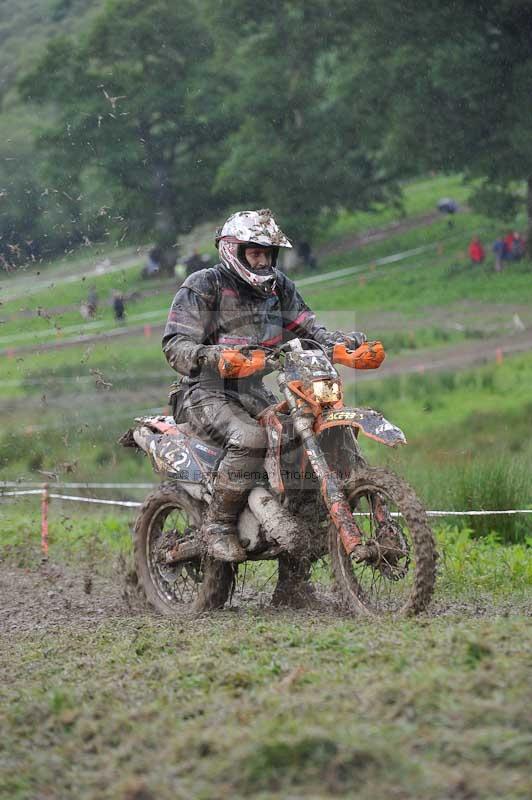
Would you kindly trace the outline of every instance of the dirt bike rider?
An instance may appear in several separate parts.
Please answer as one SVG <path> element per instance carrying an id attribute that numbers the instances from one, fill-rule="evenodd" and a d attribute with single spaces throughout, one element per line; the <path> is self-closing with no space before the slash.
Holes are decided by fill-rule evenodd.
<path id="1" fill-rule="evenodd" d="M 327 347 L 342 341 L 353 350 L 365 341 L 364 333 L 331 332 L 316 322 L 314 314 L 304 302 L 290 279 L 276 267 L 279 249 L 293 247 L 275 221 L 269 209 L 233 213 L 218 232 L 215 240 L 221 262 L 213 267 L 196 272 L 186 278 L 173 300 L 163 338 L 163 349 L 170 366 L 181 374 L 180 395 L 175 414 L 178 422 L 187 422 L 196 435 L 225 449 L 226 453 L 219 465 L 214 484 L 214 498 L 203 520 L 202 533 L 206 540 L 209 556 L 223 561 L 240 562 L 247 558 L 237 535 L 237 519 L 246 502 L 249 491 L 264 474 L 264 459 L 266 448 L 266 432 L 257 420 L 258 415 L 276 399 L 263 383 L 260 374 L 264 367 L 264 352 L 245 348 L 274 347 L 293 335 L 312 340 Z"/>

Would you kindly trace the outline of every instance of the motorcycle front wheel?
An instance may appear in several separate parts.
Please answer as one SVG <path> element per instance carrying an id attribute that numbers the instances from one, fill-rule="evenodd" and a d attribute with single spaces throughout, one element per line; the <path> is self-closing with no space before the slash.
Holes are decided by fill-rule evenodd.
<path id="1" fill-rule="evenodd" d="M 148 603 L 160 613 L 173 616 L 181 614 L 194 613 L 222 607 L 230 594 L 234 578 L 232 565 L 201 555 L 175 563 L 166 563 L 166 553 L 179 545 L 194 544 L 197 540 L 204 508 L 202 503 L 193 499 L 179 486 L 164 484 L 146 498 L 139 511 L 134 530 L 134 552 L 137 577 Z"/>
<path id="2" fill-rule="evenodd" d="M 354 469 L 344 485 L 344 490 L 356 522 L 363 536 L 362 543 L 371 555 L 360 562 L 347 554 L 335 525 L 329 526 L 329 548 L 332 569 L 337 589 L 346 607 L 358 613 L 369 616 L 389 614 L 396 615 L 411 615 L 420 613 L 427 608 L 433 594 L 436 571 L 436 547 L 424 508 L 412 489 L 405 481 L 387 469 L 364 466 Z M 387 519 L 383 523 L 383 508 Z"/>

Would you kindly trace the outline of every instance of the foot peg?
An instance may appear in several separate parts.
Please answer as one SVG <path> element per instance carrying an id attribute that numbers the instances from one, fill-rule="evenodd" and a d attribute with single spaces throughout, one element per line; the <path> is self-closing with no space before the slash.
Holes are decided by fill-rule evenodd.
<path id="1" fill-rule="evenodd" d="M 207 531 L 208 537 L 207 551 L 208 555 L 215 559 L 227 562 L 239 563 L 244 561 L 248 558 L 246 552 L 240 543 L 236 534 L 227 532 L 221 532 L 218 525 L 218 531 Z"/>

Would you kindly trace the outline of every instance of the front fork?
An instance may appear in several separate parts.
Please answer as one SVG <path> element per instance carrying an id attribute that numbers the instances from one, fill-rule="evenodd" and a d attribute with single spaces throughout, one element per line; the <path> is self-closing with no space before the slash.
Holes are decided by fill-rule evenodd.
<path id="1" fill-rule="evenodd" d="M 294 429 L 300 437 L 305 452 L 320 483 L 321 491 L 331 517 L 340 535 L 341 540 L 347 554 L 351 555 L 362 543 L 362 533 L 353 518 L 349 504 L 346 499 L 342 486 L 335 473 L 330 467 L 318 443 L 313 429 L 314 423 L 314 416 L 294 407 L 293 418 Z"/>

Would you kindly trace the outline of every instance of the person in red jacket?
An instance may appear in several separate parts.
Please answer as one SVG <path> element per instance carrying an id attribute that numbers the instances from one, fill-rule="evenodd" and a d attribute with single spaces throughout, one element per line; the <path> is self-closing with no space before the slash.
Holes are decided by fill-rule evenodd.
<path id="1" fill-rule="evenodd" d="M 469 245 L 468 251 L 470 259 L 472 264 L 479 264 L 483 262 L 485 258 L 485 251 L 479 237 L 474 237 Z"/>
<path id="2" fill-rule="evenodd" d="M 515 231 L 508 233 L 504 240 L 505 246 L 505 259 L 511 261 L 518 261 L 524 256 L 524 242 L 519 232 Z"/>

